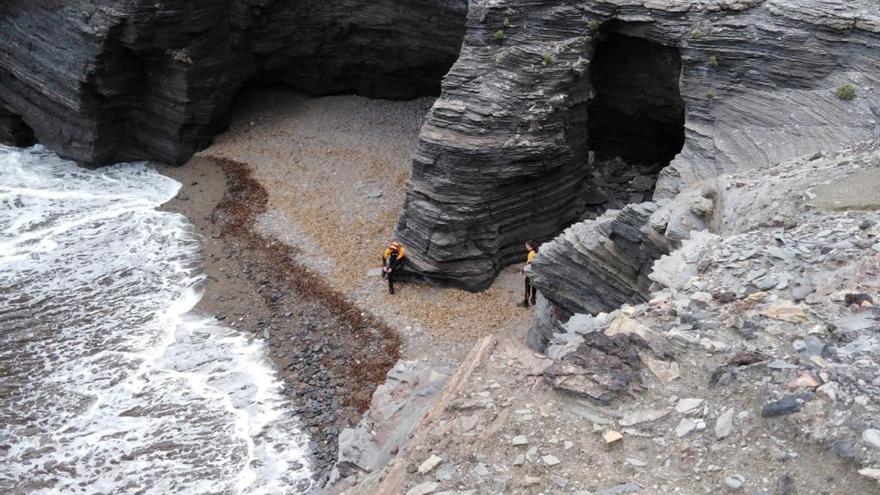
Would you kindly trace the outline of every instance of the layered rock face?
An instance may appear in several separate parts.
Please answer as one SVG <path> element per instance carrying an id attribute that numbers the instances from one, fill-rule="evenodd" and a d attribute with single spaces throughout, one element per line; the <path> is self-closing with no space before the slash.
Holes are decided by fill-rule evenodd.
<path id="1" fill-rule="evenodd" d="M 184 162 L 220 128 L 231 101 L 245 82 L 257 84 L 283 83 L 317 94 L 349 92 L 384 98 L 407 98 L 439 92 L 439 81 L 456 58 L 462 39 L 467 0 L 347 1 L 336 2 L 277 0 L 153 0 L 98 1 L 8 0 L 0 6 L 0 98 L 35 133 L 40 142 L 65 157 L 93 164 L 135 159 L 155 159 L 173 163 Z"/>
<path id="2" fill-rule="evenodd" d="M 564 4 L 551 0 L 481 0 L 468 7 L 466 0 L 347 0 L 340 2 L 273 0 L 99 0 L 8 0 L 0 6 L 0 97 L 8 111 L 0 124 L 6 134 L 33 129 L 37 139 L 65 157 L 93 164 L 144 158 L 182 163 L 220 128 L 232 98 L 245 83 L 285 83 L 318 94 L 349 92 L 384 98 L 407 98 L 436 91 L 439 80 L 458 56 L 422 131 L 397 232 L 410 251 L 410 270 L 420 276 L 475 290 L 486 287 L 501 267 L 521 259 L 524 239 L 548 240 L 581 217 L 589 203 L 590 150 L 662 166 L 681 147 L 680 152 L 661 173 L 655 195 L 669 198 L 688 184 L 726 172 L 763 166 L 879 136 L 880 6 L 871 0 L 726 0 L 639 2 L 628 0 L 585 0 Z M 848 84 L 855 93 L 853 99 L 840 99 L 835 92 Z"/>
<path id="3" fill-rule="evenodd" d="M 533 265 L 531 280 L 549 303 L 549 307 L 536 313 L 536 322 L 527 341 L 534 349 L 543 350 L 553 333 L 559 331 L 561 324 L 577 313 L 593 314 L 619 307 L 625 304 L 637 304 L 647 301 L 651 282 L 649 276 L 653 262 L 669 249 L 666 242 L 655 243 L 643 232 L 651 216 L 660 207 L 655 202 L 628 205 L 623 210 L 611 210 L 597 220 L 578 223 L 568 228 L 557 238 L 543 246 Z"/>
<path id="4" fill-rule="evenodd" d="M 630 90 L 653 96 L 675 79 L 684 105 L 684 148 L 660 176 L 656 197 L 671 197 L 688 184 L 726 172 L 766 166 L 824 149 L 834 149 L 880 135 L 880 50 L 880 6 L 871 1 L 718 0 L 645 2 L 622 0 L 588 0 L 572 3 L 513 0 L 479 2 L 471 6 L 462 53 L 444 81 L 442 95 L 434 106 L 422 131 L 397 235 L 411 251 L 411 268 L 421 276 L 473 289 L 485 288 L 500 268 L 522 258 L 522 241 L 529 238 L 547 240 L 578 218 L 585 205 L 580 195 L 590 176 L 588 152 L 593 146 L 588 133 L 598 135 L 597 146 L 612 144 L 619 150 L 674 149 L 670 144 L 644 141 L 674 139 L 675 129 L 664 129 L 672 119 L 663 117 L 659 126 L 637 119 L 622 122 L 598 105 L 589 114 L 590 98 L 603 96 L 602 81 L 627 81 Z M 670 73 L 650 78 L 593 72 L 659 65 L 598 59 L 603 45 L 620 36 L 652 50 L 616 49 L 622 54 L 666 54 Z M 675 113 L 674 95 L 667 91 L 651 99 Z M 855 88 L 855 99 L 840 99 L 835 92 L 846 84 Z M 632 128 L 626 136 L 615 131 Z"/>

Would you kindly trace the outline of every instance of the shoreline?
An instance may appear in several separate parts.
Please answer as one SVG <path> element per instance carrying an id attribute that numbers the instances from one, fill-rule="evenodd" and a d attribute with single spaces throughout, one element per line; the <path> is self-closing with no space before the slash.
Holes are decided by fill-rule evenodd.
<path id="1" fill-rule="evenodd" d="M 264 90 L 246 94 L 232 113 L 230 129 L 216 136 L 214 143 L 181 167 L 162 166 L 160 171 L 183 184 L 183 190 L 165 208 L 187 215 L 202 238 L 207 282 L 204 297 L 195 309 L 216 316 L 227 324 L 267 339 L 269 355 L 287 389 L 287 395 L 313 441 L 315 479 L 322 483 L 336 462 L 340 431 L 358 424 L 371 402 L 374 390 L 386 381 L 387 372 L 402 359 L 441 369 L 456 369 L 472 346 L 484 337 L 503 331 L 525 332 L 531 321 L 531 311 L 516 307 L 523 286 L 517 265 L 506 269 L 487 292 L 474 293 L 419 283 L 403 283 L 397 296 L 388 296 L 383 279 L 371 275 L 395 225 L 416 144 L 417 132 L 429 101 L 391 102 L 352 97 L 311 98 L 291 91 Z"/>
<path id="2" fill-rule="evenodd" d="M 157 166 L 158 171 L 182 183 L 178 196 L 160 208 L 187 216 L 201 238 L 206 284 L 203 297 L 194 310 L 212 315 L 225 324 L 266 340 L 269 358 L 284 384 L 284 390 L 311 441 L 314 479 L 322 483 L 335 462 L 339 432 L 357 421 L 370 404 L 372 393 L 399 358 L 402 341 L 397 333 L 376 317 L 360 309 L 331 287 L 323 277 L 295 261 L 296 248 L 258 232 L 256 218 L 267 210 L 267 192 L 252 176 L 247 165 L 230 160 L 200 157 L 194 159 L 184 167 Z"/>

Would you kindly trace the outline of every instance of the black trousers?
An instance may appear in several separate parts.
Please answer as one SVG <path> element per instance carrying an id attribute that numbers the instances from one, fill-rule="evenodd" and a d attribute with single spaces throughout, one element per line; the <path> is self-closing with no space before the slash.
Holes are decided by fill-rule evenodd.
<path id="1" fill-rule="evenodd" d="M 387 279 L 388 283 L 389 293 L 394 294 L 394 289 L 393 285 L 394 281 L 394 269 L 393 267 L 391 271 L 387 273 Z"/>
<path id="2" fill-rule="evenodd" d="M 524 296 L 524 302 L 528 303 L 531 301 L 532 304 L 535 304 L 536 295 L 538 290 L 532 285 L 529 277 L 527 276 L 524 280 L 525 291 Z"/>
<path id="3" fill-rule="evenodd" d="M 388 282 L 389 293 L 394 295 L 394 279 L 396 271 L 403 266 L 405 260 L 391 259 L 388 264 L 390 271 L 385 274 Z"/>

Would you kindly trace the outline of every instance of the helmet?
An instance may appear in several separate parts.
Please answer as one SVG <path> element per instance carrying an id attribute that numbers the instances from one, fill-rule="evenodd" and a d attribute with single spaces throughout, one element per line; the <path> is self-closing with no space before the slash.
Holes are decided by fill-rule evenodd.
<path id="1" fill-rule="evenodd" d="M 393 251 L 399 251 L 401 247 L 401 245 L 399 242 L 395 241 L 392 241 L 388 247 Z"/>

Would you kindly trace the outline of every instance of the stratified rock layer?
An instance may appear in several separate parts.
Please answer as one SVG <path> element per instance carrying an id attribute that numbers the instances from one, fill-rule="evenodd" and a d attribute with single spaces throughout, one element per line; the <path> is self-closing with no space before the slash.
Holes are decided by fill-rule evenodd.
<path id="1" fill-rule="evenodd" d="M 692 182 L 727 172 L 770 165 L 825 149 L 835 149 L 880 135 L 880 6 L 873 0 L 667 0 L 661 1 L 591 0 L 563 3 L 553 0 L 480 0 L 469 6 L 465 0 L 346 0 L 339 2 L 276 0 L 69 0 L 7 0 L 0 10 L 0 100 L 42 143 L 63 156 L 90 163 L 146 158 L 182 163 L 221 129 L 230 101 L 244 84 L 284 83 L 319 94 L 350 92 L 385 98 L 407 98 L 436 91 L 437 82 L 458 57 L 423 128 L 397 233 L 409 250 L 411 273 L 474 290 L 486 287 L 501 267 L 521 259 L 524 239 L 548 240 L 581 217 L 589 200 L 591 131 L 597 136 L 596 149 L 674 152 L 681 134 L 676 128 L 683 102 L 685 140 L 680 153 L 660 175 L 655 195 L 667 199 Z M 614 56 L 640 54 L 670 63 L 638 63 L 641 72 L 629 80 L 615 73 L 629 66 L 614 62 Z M 623 38 L 607 64 L 593 54 Z M 836 93 L 844 85 L 852 86 L 854 99 L 840 99 Z M 630 127 L 619 115 L 636 118 Z M 626 92 L 652 96 L 631 98 Z"/>
<path id="2" fill-rule="evenodd" d="M 544 245 L 534 263 L 531 278 L 545 297 L 570 315 L 574 313 L 596 313 L 629 304 L 645 303 L 651 282 L 648 277 L 654 259 L 647 254 L 651 251 L 645 248 L 642 230 L 658 207 L 657 203 L 641 203 L 610 211 L 595 221 L 581 222 L 569 228 L 553 241 Z"/>
<path id="3" fill-rule="evenodd" d="M 471 5 L 461 57 L 444 80 L 442 96 L 435 104 L 422 131 L 405 205 L 398 226 L 398 236 L 410 249 L 411 268 L 422 276 L 473 289 L 485 288 L 500 268 L 521 258 L 524 239 L 547 240 L 578 218 L 585 204 L 579 196 L 590 174 L 588 155 L 587 104 L 592 95 L 591 70 L 594 49 L 607 33 L 618 33 L 678 51 L 681 58 L 680 93 L 685 105 L 685 144 L 680 154 L 661 174 L 656 197 L 671 197 L 685 185 L 726 172 L 766 166 L 826 149 L 835 149 L 880 135 L 880 5 L 870 0 L 854 1 L 728 0 L 635 2 L 628 0 L 585 0 L 568 4 L 550 0 L 501 2 L 488 0 Z M 855 87 L 856 97 L 849 101 L 838 98 L 835 91 L 846 83 Z"/>
<path id="4" fill-rule="evenodd" d="M 256 84 L 285 83 L 316 94 L 351 92 L 382 98 L 408 98 L 438 92 L 440 79 L 456 58 L 463 35 L 466 0 L 347 0 L 340 2 L 277 0 L 70 0 L 6 0 L 0 9 L 0 99 L 33 130 L 40 142 L 65 157 L 92 164 L 143 158 L 181 163 L 210 141 L 212 135 L 223 126 L 223 119 L 234 96 L 246 81 Z"/>

